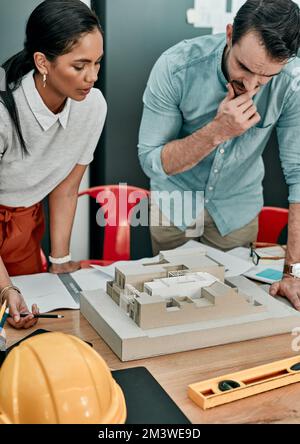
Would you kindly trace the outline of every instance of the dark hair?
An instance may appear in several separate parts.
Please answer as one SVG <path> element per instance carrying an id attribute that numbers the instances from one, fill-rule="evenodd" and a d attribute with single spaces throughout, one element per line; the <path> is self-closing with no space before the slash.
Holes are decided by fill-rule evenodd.
<path id="1" fill-rule="evenodd" d="M 84 34 L 93 31 L 96 27 L 102 34 L 102 30 L 98 19 L 95 13 L 90 10 L 81 0 L 44 0 L 32 13 L 27 23 L 26 30 L 26 37 L 23 50 L 12 57 L 3 64 L 6 75 L 6 91 L 0 91 L 1 102 L 5 105 L 14 124 L 24 153 L 29 154 L 23 137 L 17 107 L 12 92 L 19 87 L 23 76 L 35 69 L 35 65 L 33 56 L 35 52 L 41 52 L 46 56 L 49 61 L 54 61 L 57 57 L 70 52 L 73 46 L 80 38 Z"/>
<path id="2" fill-rule="evenodd" d="M 296 56 L 300 46 L 300 10 L 298 5 L 290 0 L 248 0 L 239 10 L 235 18 L 233 26 L 233 37 L 232 41 L 233 45 L 239 41 L 244 35 L 251 31 L 256 31 L 259 35 L 270 56 L 275 60 L 284 61 Z"/>

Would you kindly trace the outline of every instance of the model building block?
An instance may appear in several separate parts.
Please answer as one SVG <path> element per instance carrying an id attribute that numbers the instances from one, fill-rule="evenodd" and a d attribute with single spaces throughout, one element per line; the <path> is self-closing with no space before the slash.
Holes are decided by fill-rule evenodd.
<path id="1" fill-rule="evenodd" d="M 144 285 L 145 292 L 137 292 L 132 288 L 127 288 L 127 293 L 128 311 L 131 318 L 143 329 L 159 328 L 174 325 L 184 324 L 216 319 L 221 319 L 227 316 L 239 316 L 243 314 L 257 313 L 266 310 L 263 306 L 259 304 L 254 305 L 249 303 L 245 294 L 243 298 L 235 289 L 223 283 L 216 280 L 211 284 L 211 275 L 197 272 L 182 276 L 159 279 Z M 126 301 L 123 306 L 126 307 Z"/>
<path id="2" fill-rule="evenodd" d="M 188 249 L 174 250 L 161 253 L 158 261 L 151 263 L 128 263 L 116 267 L 114 281 L 107 282 L 107 292 L 100 290 L 81 293 L 81 312 L 117 355 L 124 361 L 244 340 L 288 332 L 292 330 L 300 322 L 300 313 L 270 297 L 267 293 L 245 278 L 238 277 L 224 283 L 224 267 L 207 256 L 203 247 Z"/>

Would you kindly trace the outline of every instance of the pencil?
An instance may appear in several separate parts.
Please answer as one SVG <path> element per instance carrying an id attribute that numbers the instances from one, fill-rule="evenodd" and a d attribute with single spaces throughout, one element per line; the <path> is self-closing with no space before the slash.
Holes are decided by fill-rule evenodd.
<path id="1" fill-rule="evenodd" d="M 35 317 L 33 318 L 37 318 L 54 319 L 61 319 L 65 317 L 63 315 L 45 314 L 37 314 L 33 316 Z M 20 317 L 22 318 L 26 317 L 32 313 L 20 313 Z M 12 317 L 10 314 L 9 317 Z"/>
<path id="2" fill-rule="evenodd" d="M 5 323 L 7 318 L 8 318 L 9 314 L 9 308 L 6 308 L 5 312 L 1 320 L 0 324 L 0 328 L 3 329 Z"/>
<path id="3" fill-rule="evenodd" d="M 6 309 L 7 302 L 5 299 L 4 303 L 1 308 L 0 313 L 0 322 L 1 322 Z"/>

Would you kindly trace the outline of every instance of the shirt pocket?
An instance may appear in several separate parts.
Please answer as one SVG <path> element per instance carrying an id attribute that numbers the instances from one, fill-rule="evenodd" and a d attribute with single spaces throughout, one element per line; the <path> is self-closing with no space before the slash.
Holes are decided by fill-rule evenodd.
<path id="1" fill-rule="evenodd" d="M 241 136 L 236 139 L 235 148 L 234 147 L 235 160 L 241 160 L 245 161 L 245 160 L 254 156 L 261 156 L 271 135 L 273 128 L 275 124 L 271 123 L 259 122 L 258 124 L 252 127 L 246 132 Z"/>

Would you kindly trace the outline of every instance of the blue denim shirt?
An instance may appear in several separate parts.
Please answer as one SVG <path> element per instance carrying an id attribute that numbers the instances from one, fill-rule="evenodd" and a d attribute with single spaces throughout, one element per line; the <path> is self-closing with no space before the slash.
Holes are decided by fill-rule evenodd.
<path id="1" fill-rule="evenodd" d="M 184 41 L 166 51 L 157 61 L 152 71 L 143 97 L 144 108 L 139 137 L 139 157 L 142 168 L 151 181 L 151 190 L 158 191 L 191 190 L 204 192 L 205 206 L 214 220 L 220 232 L 223 236 L 244 226 L 256 217 L 263 205 L 262 181 L 264 176 L 264 167 L 262 155 L 274 127 L 276 127 L 279 143 L 281 161 L 286 181 L 289 187 L 289 203 L 300 202 L 300 59 L 296 58 L 288 63 L 281 73 L 260 89 L 254 100 L 261 118 L 260 122 L 245 133 L 218 146 L 213 152 L 191 169 L 183 173 L 171 176 L 167 175 L 163 169 L 161 161 L 161 152 L 165 144 L 173 140 L 186 137 L 212 121 L 216 115 L 218 107 L 227 94 L 226 84 L 228 83 L 222 71 L 222 58 L 226 43 L 225 34 L 220 34 L 201 37 Z M 185 220 L 185 224 L 178 228 L 185 229 L 190 223 Z"/>

